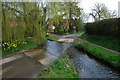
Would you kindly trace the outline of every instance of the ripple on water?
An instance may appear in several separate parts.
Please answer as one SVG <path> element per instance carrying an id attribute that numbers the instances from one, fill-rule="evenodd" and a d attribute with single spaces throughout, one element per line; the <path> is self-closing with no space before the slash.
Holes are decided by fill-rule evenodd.
<path id="1" fill-rule="evenodd" d="M 68 56 L 70 55 L 70 57 L 69 57 L 72 62 L 73 60 L 73 62 L 76 66 L 78 71 L 81 78 L 120 78 L 120 73 L 116 70 L 112 68 L 111 68 L 103 63 L 99 61 L 94 59 L 93 57 L 89 57 L 86 53 L 82 52 L 80 52 L 74 48 L 70 48 L 72 49 L 68 49 L 72 51 L 69 51 Z"/>

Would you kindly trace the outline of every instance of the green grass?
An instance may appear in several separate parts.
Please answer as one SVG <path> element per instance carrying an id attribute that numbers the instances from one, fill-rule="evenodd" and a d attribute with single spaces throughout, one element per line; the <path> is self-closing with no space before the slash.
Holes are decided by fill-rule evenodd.
<path id="1" fill-rule="evenodd" d="M 68 32 L 64 32 L 62 31 L 60 32 L 55 32 L 53 33 L 59 35 L 63 35 Z"/>
<path id="2" fill-rule="evenodd" d="M 35 43 L 35 41 L 33 40 L 33 38 L 26 38 L 25 40 L 21 41 L 20 42 L 26 42 L 26 44 L 19 44 L 19 41 L 14 41 L 14 42 L 12 42 L 11 44 L 16 44 L 17 45 L 17 47 L 14 47 L 12 46 L 11 47 L 6 44 L 5 46 L 2 46 L 2 56 L 4 57 L 4 56 L 11 55 L 11 54 L 14 54 L 15 52 L 18 52 L 22 50 L 33 49 L 33 48 L 37 48 L 39 46 Z M 10 43 L 9 44 L 10 44 Z"/>
<path id="3" fill-rule="evenodd" d="M 120 42 L 120 38 L 117 38 L 109 36 L 104 36 L 92 35 L 84 34 L 79 38 L 83 39 L 88 40 L 88 41 L 102 46 L 116 51 L 120 52 L 120 46 L 119 48 L 120 43 L 118 42 Z"/>
<path id="4" fill-rule="evenodd" d="M 76 48 L 81 49 L 92 55 L 97 58 L 102 60 L 110 64 L 115 67 L 120 68 L 120 54 L 118 54 L 111 52 L 107 50 L 94 45 L 88 42 L 80 42 L 82 41 L 78 42 L 80 41 L 77 42 L 74 44 Z"/>
<path id="5" fill-rule="evenodd" d="M 60 38 L 52 36 L 48 36 L 47 39 L 49 40 L 56 41 Z"/>
<path id="6" fill-rule="evenodd" d="M 49 67 L 45 69 L 40 73 L 39 74 L 38 76 L 44 78 L 79 78 L 79 77 L 78 73 L 77 73 L 75 68 L 73 64 L 71 63 L 67 57 L 68 56 L 63 56 L 63 57 L 56 59 L 53 64 Z"/>
<path id="7" fill-rule="evenodd" d="M 58 32 L 53 34 L 56 34 L 61 35 L 70 34 L 74 34 L 83 33 L 85 31 L 80 31 L 78 32 Z"/>
<path id="8" fill-rule="evenodd" d="M 68 33 L 69 34 L 75 34 L 84 33 L 84 31 L 80 31 L 82 32 L 78 32 Z"/>

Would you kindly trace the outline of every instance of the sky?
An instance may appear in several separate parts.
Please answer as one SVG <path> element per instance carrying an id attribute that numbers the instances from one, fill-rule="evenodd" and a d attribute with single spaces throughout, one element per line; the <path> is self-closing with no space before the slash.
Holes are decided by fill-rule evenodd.
<path id="1" fill-rule="evenodd" d="M 118 3 L 120 0 L 82 0 L 81 3 L 81 5 L 80 5 L 84 10 L 85 13 L 89 13 L 90 12 L 92 7 L 93 7 L 95 3 L 100 2 L 105 4 L 107 8 L 108 6 L 108 9 L 113 10 L 119 11 L 118 10 Z"/>
<path id="2" fill-rule="evenodd" d="M 83 10 L 85 13 L 90 13 L 91 12 L 91 8 L 94 6 L 94 4 L 100 2 L 100 3 L 104 3 L 109 10 L 114 11 L 115 10 L 117 13 L 118 14 L 118 3 L 120 0 L 77 0 L 77 1 L 81 1 L 80 5 L 79 6 L 84 9 Z M 48 2 L 59 2 L 62 1 L 62 0 L 42 0 L 42 1 L 48 1 Z M 13 1 L 13 2 L 20 1 L 20 0 L 8 0 L 8 3 L 10 1 L 10 2 Z M 31 2 L 41 1 L 41 0 L 30 0 Z M 88 22 L 93 22 L 93 19 L 91 17 Z M 63 1 L 67 1 L 68 3 L 69 1 L 76 1 L 76 0 L 63 0 Z M 2 0 L 4 2 L 5 0 Z M 24 0 L 21 0 L 21 1 L 24 1 Z M 26 0 L 25 0 L 26 1 Z M 119 6 L 120 7 L 120 6 Z M 119 9 L 120 9 L 120 8 Z M 120 11 L 119 11 L 120 12 Z M 119 13 L 120 14 L 120 13 Z M 120 15 L 119 15 L 120 16 Z"/>
<path id="3" fill-rule="evenodd" d="M 113 11 L 116 10 L 118 14 L 118 3 L 120 0 L 81 0 L 81 2 L 79 6 L 82 7 L 84 12 L 86 13 L 90 13 L 91 11 L 92 6 L 93 7 L 95 3 L 100 2 L 100 3 L 104 3 L 108 9 Z M 93 19 L 90 18 L 88 22 L 93 22 Z"/>

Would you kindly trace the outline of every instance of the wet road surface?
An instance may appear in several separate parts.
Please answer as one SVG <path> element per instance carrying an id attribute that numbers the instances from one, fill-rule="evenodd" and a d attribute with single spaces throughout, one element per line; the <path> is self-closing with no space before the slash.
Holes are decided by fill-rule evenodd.
<path id="1" fill-rule="evenodd" d="M 64 43 L 60 43 L 52 41 L 47 41 L 45 45 L 46 46 L 46 50 L 45 50 L 41 52 L 41 49 L 34 49 L 30 51 L 25 52 L 26 54 L 27 55 L 23 54 L 19 54 L 23 56 L 19 58 L 10 62 L 6 63 L 2 65 L 2 74 L 3 72 L 2 77 L 5 78 L 36 78 L 39 72 L 45 68 L 46 67 L 52 64 L 55 59 L 61 57 L 65 51 L 69 46 L 69 44 Z"/>
<path id="2" fill-rule="evenodd" d="M 34 78 L 38 75 L 39 71 L 41 71 L 45 66 L 39 63 L 34 60 L 29 58 L 23 54 L 23 56 L 22 57 L 11 62 L 7 63 L 3 65 L 2 64 L 3 72 L 2 70 L 3 75 L 1 76 L 4 78 L 32 78 L 30 77 Z"/>
<path id="3" fill-rule="evenodd" d="M 70 59 L 75 65 L 80 76 L 80 78 L 120 78 L 120 74 L 119 71 L 112 68 L 97 60 L 89 56 L 84 52 L 76 50 L 78 49 L 72 48 L 70 47 L 71 43 L 60 43 L 53 41 L 47 41 L 45 45 L 46 47 L 47 48 L 43 51 L 42 52 L 38 49 L 30 51 L 29 51 L 25 53 L 26 55 L 22 54 L 24 55 L 20 58 L 11 62 L 7 63 L 3 65 L 3 77 L 6 78 L 32 78 L 37 77 L 37 74 L 46 67 L 52 64 L 55 59 L 60 57 L 66 54 L 68 55 Z M 64 38 L 65 40 L 70 39 L 77 38 L 73 35 L 74 36 L 69 35 L 71 36 L 64 36 L 62 39 Z"/>

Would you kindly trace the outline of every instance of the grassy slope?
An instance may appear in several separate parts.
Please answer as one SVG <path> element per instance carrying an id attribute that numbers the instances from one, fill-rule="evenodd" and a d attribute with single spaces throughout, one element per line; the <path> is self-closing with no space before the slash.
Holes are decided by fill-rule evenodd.
<path id="1" fill-rule="evenodd" d="M 6 49 L 7 50 L 2 50 L 2 56 L 6 56 L 11 54 L 15 54 L 14 53 L 19 51 L 28 49 L 37 48 L 38 47 L 36 43 L 34 42 L 33 38 L 26 38 L 28 39 L 24 40 L 26 43 L 27 44 L 23 44 L 14 48 Z"/>
<path id="2" fill-rule="evenodd" d="M 79 78 L 78 74 L 75 69 L 74 65 L 72 64 L 66 56 L 59 58 L 55 60 L 53 64 L 49 67 L 43 70 L 38 76 L 44 78 Z"/>
<path id="3" fill-rule="evenodd" d="M 83 34 L 80 38 L 87 40 L 91 42 L 102 46 L 116 51 L 120 52 L 120 46 L 119 48 L 120 43 L 118 42 L 120 42 L 120 38 L 116 38 L 109 36 L 101 36 L 93 35 Z"/>
<path id="4" fill-rule="evenodd" d="M 49 40 L 56 41 L 60 38 L 52 36 L 48 36 L 47 39 Z"/>
<path id="5" fill-rule="evenodd" d="M 88 42 L 79 42 L 78 44 L 78 41 L 75 45 L 76 48 L 81 49 L 82 49 L 88 53 L 91 54 L 97 58 L 98 58 L 110 64 L 115 67 L 120 68 L 120 55 L 109 51 L 102 48 L 96 46 Z"/>

